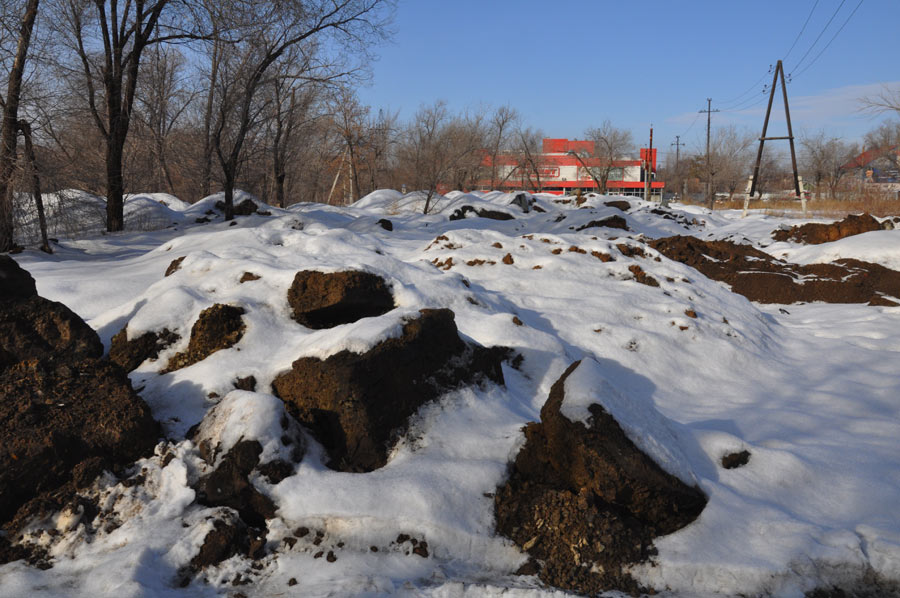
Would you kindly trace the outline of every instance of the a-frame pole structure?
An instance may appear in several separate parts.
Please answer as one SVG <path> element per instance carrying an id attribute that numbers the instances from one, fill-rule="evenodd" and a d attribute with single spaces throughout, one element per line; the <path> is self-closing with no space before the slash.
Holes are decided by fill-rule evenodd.
<path id="1" fill-rule="evenodd" d="M 748 198 L 753 196 L 756 191 L 762 154 L 765 141 L 778 140 L 788 140 L 790 145 L 794 182 L 795 193 L 798 198 L 802 198 L 800 187 L 796 156 L 790 116 L 788 99 L 782 61 L 778 60 L 774 75 L 766 114 L 762 131 L 750 192 Z M 788 136 L 774 137 L 767 137 L 766 135 L 772 108 L 775 92 L 779 78 L 782 88 Z"/>

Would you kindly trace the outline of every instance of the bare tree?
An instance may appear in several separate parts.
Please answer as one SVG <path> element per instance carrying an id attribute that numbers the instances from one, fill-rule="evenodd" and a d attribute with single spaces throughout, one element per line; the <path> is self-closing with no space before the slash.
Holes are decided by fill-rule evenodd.
<path id="1" fill-rule="evenodd" d="M 186 31 L 184 25 L 200 25 L 179 12 L 184 5 L 168 0 L 65 0 L 59 24 L 67 35 L 77 57 L 84 79 L 88 107 L 93 119 L 105 142 L 107 231 L 122 231 L 124 226 L 124 168 L 125 148 L 135 104 L 137 85 L 144 51 L 153 44 L 200 36 L 196 31 Z"/>
<path id="2" fill-rule="evenodd" d="M 13 203 L 11 183 L 16 164 L 19 123 L 18 115 L 22 90 L 22 85 L 33 31 L 38 12 L 39 0 L 27 0 L 23 8 L 13 61 L 8 74 L 6 96 L 1 98 L 3 111 L 2 130 L 0 134 L 0 251 L 9 251 L 14 247 L 13 226 Z"/>
<path id="3" fill-rule="evenodd" d="M 881 92 L 874 96 L 865 97 L 860 100 L 864 110 L 875 113 L 893 112 L 900 115 L 900 87 L 896 88 L 892 88 L 883 84 Z"/>
<path id="4" fill-rule="evenodd" d="M 316 86 L 299 84 L 293 79 L 278 78 L 273 82 L 272 91 L 274 95 L 272 103 L 273 117 L 270 122 L 271 130 L 272 175 L 275 188 L 275 199 L 280 208 L 287 207 L 286 192 L 286 183 L 288 175 L 288 162 L 296 153 L 296 136 L 315 116 L 310 114 L 317 95 Z"/>
<path id="5" fill-rule="evenodd" d="M 336 61 L 336 52 L 353 53 L 365 56 L 372 41 L 384 38 L 390 10 L 394 3 L 390 0 L 311 0 L 240 2 L 236 0 L 226 6 L 230 17 L 240 29 L 241 35 L 223 48 L 223 57 L 218 69 L 217 89 L 219 106 L 217 119 L 212 137 L 223 175 L 226 219 L 233 219 L 233 193 L 244 146 L 249 131 L 257 124 L 262 111 L 259 91 L 277 76 L 289 76 L 300 80 L 335 81 L 349 77 L 357 68 Z M 279 64 L 294 65 L 292 71 L 276 73 Z M 284 60 L 288 53 L 294 53 L 294 60 Z"/>
<path id="6" fill-rule="evenodd" d="M 509 105 L 505 105 L 496 109 L 490 117 L 488 124 L 488 149 L 490 153 L 490 186 L 492 190 L 497 188 L 498 178 L 498 158 L 503 151 L 509 149 L 516 129 L 521 119 L 519 113 Z"/>
<path id="7" fill-rule="evenodd" d="M 808 175 L 812 177 L 815 187 L 816 198 L 821 199 L 820 186 L 824 183 L 832 200 L 836 199 L 837 190 L 842 179 L 848 172 L 846 165 L 859 153 L 857 145 L 846 143 L 839 138 L 829 137 L 822 131 L 812 136 L 805 136 L 801 138 L 801 146 L 803 147 L 802 162 Z"/>
<path id="8" fill-rule="evenodd" d="M 464 118 L 451 116 L 445 101 L 438 101 L 429 106 L 424 106 L 419 109 L 404 131 L 399 149 L 400 159 L 406 169 L 406 174 L 416 189 L 424 191 L 426 196 L 423 212 L 427 215 L 434 206 L 434 196 L 441 185 L 446 185 L 452 180 L 454 171 L 462 161 L 480 149 L 475 136 L 464 135 Z"/>
<path id="9" fill-rule="evenodd" d="M 729 202 L 737 191 L 745 185 L 750 171 L 752 147 L 756 137 L 751 131 L 740 131 L 733 125 L 715 128 L 710 145 L 710 169 L 720 188 L 729 194 Z"/>
<path id="10" fill-rule="evenodd" d="M 542 177 L 545 165 L 543 157 L 542 146 L 543 132 L 529 128 L 521 128 L 516 131 L 516 143 L 514 147 L 519 157 L 518 169 L 523 185 L 527 184 L 529 188 L 538 192 L 543 192 L 543 182 Z"/>
<path id="11" fill-rule="evenodd" d="M 584 137 L 594 143 L 594 156 L 596 165 L 587 169 L 589 174 L 595 181 L 602 193 L 607 192 L 607 183 L 611 174 L 616 167 L 616 162 L 629 153 L 633 152 L 635 145 L 631 132 L 627 130 L 615 127 L 607 118 L 599 127 L 587 129 Z"/>
<path id="12" fill-rule="evenodd" d="M 143 75 L 137 91 L 135 114 L 142 133 L 146 131 L 152 140 L 151 153 L 155 160 L 154 176 L 156 189 L 166 188 L 170 193 L 176 192 L 168 157 L 170 138 L 174 129 L 183 117 L 198 92 L 188 87 L 184 70 L 185 59 L 175 47 L 164 47 L 157 44 L 149 54 L 143 66 Z"/>

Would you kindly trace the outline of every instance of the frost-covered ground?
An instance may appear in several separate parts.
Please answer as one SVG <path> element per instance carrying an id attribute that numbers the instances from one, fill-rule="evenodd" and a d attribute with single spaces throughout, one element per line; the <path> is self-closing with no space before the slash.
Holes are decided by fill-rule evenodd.
<path id="1" fill-rule="evenodd" d="M 51 257 L 31 249 L 15 257 L 35 277 L 39 294 L 66 304 L 93 325 L 105 343 L 127 323 L 130 337 L 167 326 L 183 339 L 130 374 L 171 441 L 144 463 L 146 484 L 126 487 L 108 475 L 95 488 L 123 525 L 89 535 L 74 517 L 60 517 L 57 537 L 46 537 L 55 565 L 45 572 L 17 563 L 0 566 L 0 596 L 260 596 L 563 596 L 532 578 L 512 575 L 526 558 L 513 544 L 493 534 L 492 494 L 523 441 L 521 426 L 537 419 L 550 387 L 572 361 L 589 357 L 597 361 L 590 372 L 614 399 L 631 435 L 662 421 L 679 448 L 669 470 L 695 479 L 710 500 L 698 521 L 658 542 L 659 556 L 633 572 L 644 585 L 677 597 L 770 595 L 796 598 L 817 587 L 852 586 L 863 578 L 900 579 L 900 309 L 854 305 L 757 305 L 639 243 L 640 239 L 682 234 L 750 242 L 779 257 L 806 264 L 851 256 L 900 269 L 900 230 L 878 231 L 815 247 L 772 242 L 770 232 L 784 223 L 775 217 L 674 205 L 674 221 L 650 212 L 654 206 L 634 199 L 626 218 L 631 231 L 584 225 L 623 213 L 593 196 L 580 207 L 539 195 L 540 211 L 523 212 L 501 193 L 439 197 L 436 214 L 420 215 L 423 196 L 380 190 L 347 209 L 307 203 L 226 222 L 193 223 L 213 207 L 216 197 L 192 205 L 146 196 L 131 199 L 133 213 L 166 229 L 61 240 Z M 422 410 L 384 468 L 364 475 L 331 471 L 315 441 L 294 474 L 276 485 L 253 479 L 280 509 L 267 530 L 272 553 L 252 572 L 248 561 L 235 556 L 180 589 L 174 583 L 178 570 L 191 560 L 211 527 L 210 509 L 197 505 L 188 483 L 209 469 L 184 433 L 218 406 L 204 423 L 231 441 L 254 438 L 275 451 L 281 405 L 269 394 L 272 380 L 300 356 L 325 357 L 343 349 L 362 351 L 399 332 L 403 317 L 428 306 L 452 308 L 461 334 L 483 345 L 510 346 L 525 357 L 519 370 L 504 365 L 505 387 L 470 388 L 451 392 Z M 286 292 L 297 270 L 333 270 L 366 269 L 390 281 L 398 307 L 385 315 L 324 330 L 308 330 L 290 319 Z M 169 357 L 185 348 L 193 321 L 212 303 L 240 304 L 248 330 L 238 345 L 184 369 L 159 375 Z M 304 538 L 289 550 L 280 541 L 301 525 L 325 532 L 321 545 L 336 556 L 334 563 L 313 556 L 320 548 Z M 515 219 L 446 218 L 463 205 L 511 213 Z M 427 541 L 431 556 L 422 559 L 394 541 L 401 532 Z M 750 450 L 750 463 L 732 471 L 718 465 L 724 453 Z M 259 392 L 230 391 L 233 379 L 253 375 Z M 638 284 L 629 268 L 637 264 L 661 286 Z M 163 278 L 170 261 L 185 256 L 179 271 Z M 232 586 L 235 575 L 250 573 L 250 585 Z M 383 217 L 393 222 L 391 233 L 377 223 Z M 245 271 L 261 278 L 240 284 Z"/>

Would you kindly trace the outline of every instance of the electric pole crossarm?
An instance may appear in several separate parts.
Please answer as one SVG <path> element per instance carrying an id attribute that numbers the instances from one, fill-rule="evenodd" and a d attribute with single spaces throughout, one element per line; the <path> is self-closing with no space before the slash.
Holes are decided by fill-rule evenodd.
<path id="1" fill-rule="evenodd" d="M 791 140 L 795 139 L 791 136 L 782 136 L 778 137 L 766 137 L 760 138 L 760 141 L 779 140 Z"/>

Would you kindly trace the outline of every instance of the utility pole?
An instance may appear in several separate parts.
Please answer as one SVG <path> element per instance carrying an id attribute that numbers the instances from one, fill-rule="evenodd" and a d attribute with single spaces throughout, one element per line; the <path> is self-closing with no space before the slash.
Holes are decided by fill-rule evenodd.
<path id="1" fill-rule="evenodd" d="M 680 160 L 680 147 L 687 144 L 680 143 L 680 135 L 676 135 L 676 142 L 669 144 L 676 147 L 676 170 L 678 169 Z"/>
<path id="2" fill-rule="evenodd" d="M 651 122 L 650 129 L 650 135 L 649 148 L 645 157 L 644 164 L 644 200 L 649 202 L 651 195 L 652 163 L 653 139 L 653 128 Z"/>
<path id="3" fill-rule="evenodd" d="M 674 145 L 676 148 L 676 163 L 675 172 L 676 176 L 680 178 L 680 147 L 686 144 L 680 143 L 680 135 L 676 135 L 676 142 L 670 144 L 670 146 Z M 684 195 L 686 195 L 686 180 L 682 183 L 685 188 L 685 192 L 683 194 L 682 201 L 684 201 Z M 663 207 L 668 207 L 668 201 L 663 198 Z"/>
<path id="4" fill-rule="evenodd" d="M 790 145 L 795 191 L 796 197 L 801 198 L 803 213 L 806 217 L 806 201 L 800 190 L 799 179 L 789 108 L 782 61 L 778 59 L 769 96 L 768 104 L 760 141 L 750 192 L 745 207 L 756 190 L 764 142 L 768 140 L 788 140 Z M 788 136 L 768 137 L 766 135 L 776 88 L 780 79 L 783 94 L 783 98 Z"/>
<path id="5" fill-rule="evenodd" d="M 707 113 L 708 119 L 707 123 L 706 146 L 707 185 L 707 197 L 708 207 L 710 210 L 714 209 L 714 197 L 712 189 L 712 171 L 710 157 L 710 141 L 711 119 L 711 113 L 720 111 L 718 109 L 714 110 L 711 109 L 711 98 L 707 98 L 708 105 L 707 109 L 698 111 L 700 113 Z"/>

